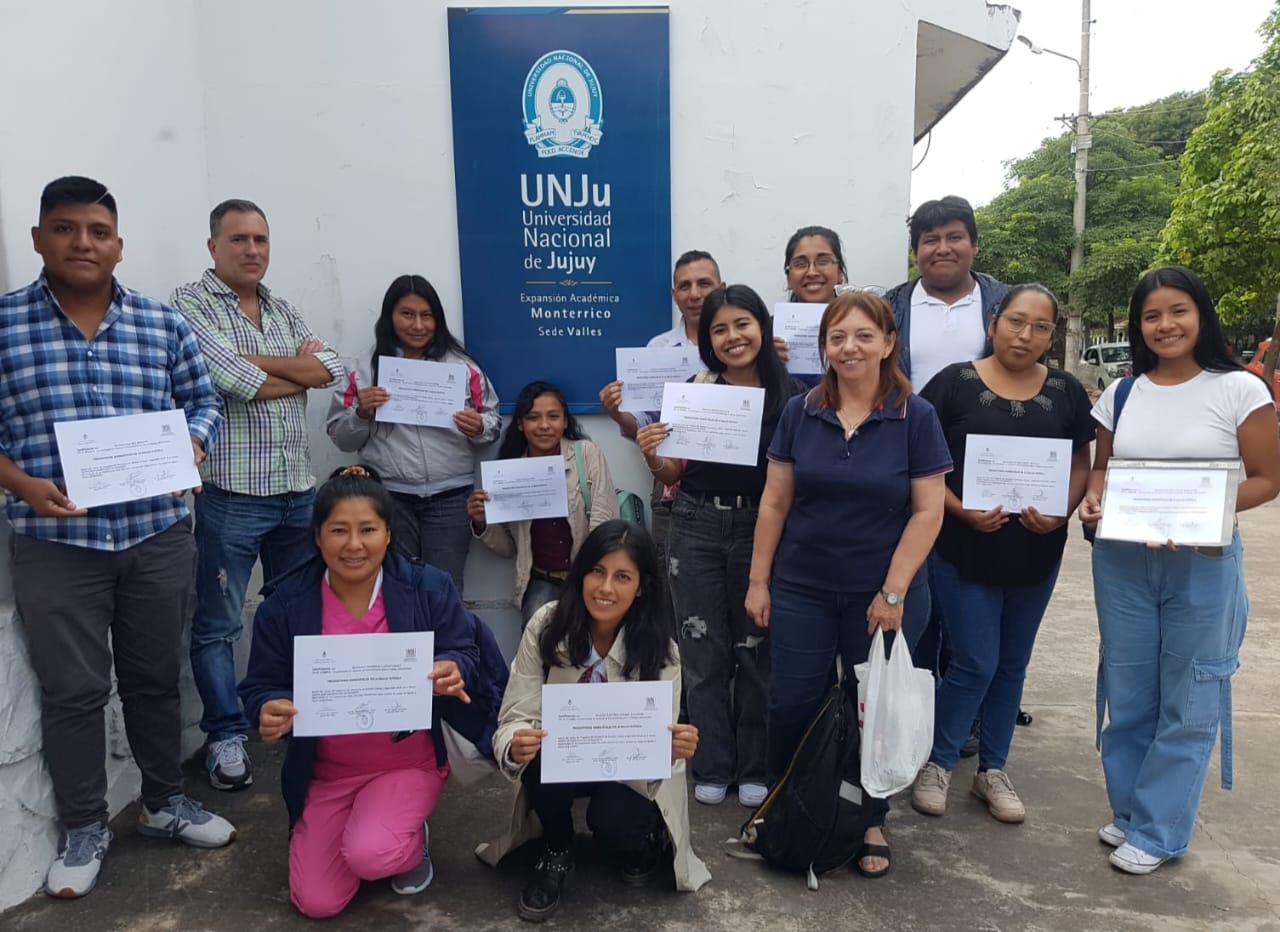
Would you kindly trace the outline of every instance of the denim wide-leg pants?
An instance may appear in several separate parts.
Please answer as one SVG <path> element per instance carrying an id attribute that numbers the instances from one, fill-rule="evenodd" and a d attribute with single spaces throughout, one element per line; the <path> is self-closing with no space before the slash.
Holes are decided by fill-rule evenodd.
<path id="1" fill-rule="evenodd" d="M 1101 640 L 1097 701 L 1099 744 L 1115 824 L 1135 847 L 1157 857 L 1179 857 L 1185 852 L 1192 833 L 1212 749 L 1221 727 L 1222 787 L 1231 787 L 1231 676 L 1236 669 L 1247 622 L 1248 600 L 1244 585 L 1241 542 L 1237 531 L 1220 555 L 1184 546 L 1175 552 L 1134 543 L 1098 540 L 1092 553 L 1095 596 Z"/>

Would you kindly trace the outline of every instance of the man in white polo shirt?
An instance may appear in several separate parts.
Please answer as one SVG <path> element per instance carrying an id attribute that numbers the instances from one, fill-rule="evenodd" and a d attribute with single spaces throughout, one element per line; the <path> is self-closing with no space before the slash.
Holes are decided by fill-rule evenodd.
<path id="1" fill-rule="evenodd" d="M 917 393 L 942 369 L 953 363 L 974 360 L 984 355 L 989 322 L 1009 287 L 986 274 L 972 271 L 972 263 L 978 252 L 976 221 L 970 203 L 962 197 L 952 195 L 922 203 L 909 219 L 912 252 L 921 276 L 890 289 L 885 296 L 892 306 L 899 335 L 901 366 Z M 913 657 L 914 663 L 938 675 L 945 666 L 945 647 L 935 600 L 929 623 L 916 646 Z M 972 740 L 965 750 L 971 754 L 977 747 Z"/>
<path id="2" fill-rule="evenodd" d="M 978 252 L 976 223 L 972 207 L 965 199 L 953 195 L 921 204 L 909 220 L 912 251 L 921 277 L 890 289 L 885 296 L 893 307 L 901 348 L 901 365 L 917 392 L 939 371 L 951 363 L 977 359 L 982 355 L 989 323 L 995 309 L 1007 291 L 1006 285 L 987 275 L 972 271 L 972 263 Z"/>

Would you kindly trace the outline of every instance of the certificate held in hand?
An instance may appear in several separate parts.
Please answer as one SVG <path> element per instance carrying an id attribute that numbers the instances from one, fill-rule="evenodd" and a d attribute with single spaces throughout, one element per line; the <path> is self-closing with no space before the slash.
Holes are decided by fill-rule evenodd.
<path id="1" fill-rule="evenodd" d="M 80 509 L 171 494 L 201 486 L 185 414 L 180 408 L 165 411 L 54 423 L 54 431 L 68 496 Z"/>
<path id="2" fill-rule="evenodd" d="M 657 448 L 657 454 L 674 458 L 750 466 L 755 466 L 759 457 L 759 445 L 765 399 L 765 389 L 705 383 L 667 383 L 664 388 L 660 420 L 670 426 L 671 433 Z"/>
<path id="3" fill-rule="evenodd" d="M 1113 458 L 1108 462 L 1101 505 L 1102 511 L 1096 535 L 1100 539 L 1161 544 L 1171 541 L 1176 545 L 1222 547 L 1230 543 L 1233 535 L 1237 495 L 1241 469 L 1239 461 L 1181 460 L 1129 460 Z"/>
<path id="4" fill-rule="evenodd" d="M 537 456 L 481 462 L 481 485 L 490 497 L 485 503 L 485 521 L 492 524 L 547 518 L 566 517 L 568 513 L 567 488 L 565 477 L 565 459 L 561 456 Z"/>
<path id="5" fill-rule="evenodd" d="M 544 783 L 589 782 L 668 779 L 672 773 L 672 739 L 673 685 L 670 680 L 575 684 L 544 684 L 542 688 L 542 727 L 548 732 L 542 743 L 541 778 Z"/>
<path id="6" fill-rule="evenodd" d="M 455 429 L 453 414 L 464 407 L 468 377 L 467 367 L 463 364 L 380 356 L 378 370 L 379 387 L 387 388 L 391 397 L 376 411 L 376 419 L 381 422 Z"/>
<path id="7" fill-rule="evenodd" d="M 434 631 L 338 635 L 298 636 L 293 638 L 294 656 L 293 701 L 298 710 L 292 732 L 298 736 L 323 736 L 420 730 L 431 728 L 433 683 L 429 678 L 434 662 Z"/>

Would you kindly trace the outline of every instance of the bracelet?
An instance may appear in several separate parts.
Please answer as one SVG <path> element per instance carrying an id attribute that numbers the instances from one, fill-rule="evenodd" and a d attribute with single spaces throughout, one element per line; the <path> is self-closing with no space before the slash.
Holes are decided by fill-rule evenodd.
<path id="1" fill-rule="evenodd" d="M 647 467 L 652 474 L 656 475 L 664 469 L 667 464 L 666 458 L 662 457 L 657 467 L 650 466 L 646 463 Z"/>

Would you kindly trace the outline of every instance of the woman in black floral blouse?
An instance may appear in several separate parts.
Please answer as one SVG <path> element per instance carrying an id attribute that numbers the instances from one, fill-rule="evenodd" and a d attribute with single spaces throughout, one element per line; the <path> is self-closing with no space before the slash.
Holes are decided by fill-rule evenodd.
<path id="1" fill-rule="evenodd" d="M 1054 588 L 1067 535 L 1066 521 L 1085 493 L 1089 470 L 1089 446 L 1095 434 L 1090 402 L 1081 384 L 1072 376 L 1041 363 L 1055 332 L 1058 309 L 1055 297 L 1043 286 L 1031 284 L 1011 288 L 990 322 L 988 355 L 976 361 L 953 364 L 939 372 L 920 393 L 936 407 L 956 469 L 947 476 L 946 515 L 935 549 L 931 579 L 953 655 L 937 693 L 934 748 L 913 789 L 912 806 L 928 815 L 944 815 L 950 778 L 975 717 L 982 721 L 978 767 L 971 790 L 1001 822 L 1022 822 L 1026 812 L 1004 769 L 1036 634 Z M 1029 488 L 1022 491 L 1026 500 L 984 511 L 966 509 L 962 503 L 966 447 L 980 434 L 1069 440 L 1069 491 L 1065 508 L 1040 499 L 1041 493 Z"/>

